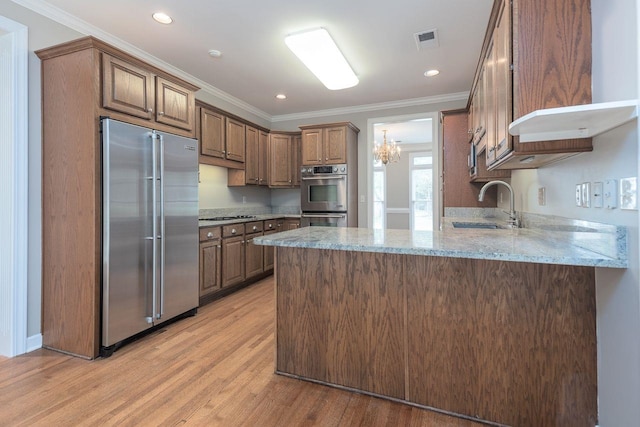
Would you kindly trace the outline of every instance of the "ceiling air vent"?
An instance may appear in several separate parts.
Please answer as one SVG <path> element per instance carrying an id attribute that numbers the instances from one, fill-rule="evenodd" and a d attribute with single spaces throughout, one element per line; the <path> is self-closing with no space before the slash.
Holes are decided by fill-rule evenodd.
<path id="1" fill-rule="evenodd" d="M 418 50 L 422 50 L 437 47 L 439 46 L 437 31 L 437 29 L 432 29 L 434 30 L 429 30 L 420 32 L 414 34 L 414 36 Z"/>

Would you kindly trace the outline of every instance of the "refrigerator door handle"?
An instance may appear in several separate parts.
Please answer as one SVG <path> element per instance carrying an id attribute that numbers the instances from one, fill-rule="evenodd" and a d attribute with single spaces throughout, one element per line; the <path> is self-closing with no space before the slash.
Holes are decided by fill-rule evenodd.
<path id="1" fill-rule="evenodd" d="M 157 240 L 158 236 L 157 215 L 157 189 L 158 171 L 157 150 L 156 143 L 157 135 L 154 130 L 151 136 L 152 150 L 152 178 L 153 182 L 152 191 L 152 214 L 153 218 L 152 225 L 152 234 L 153 238 L 152 253 L 152 320 L 157 317 L 157 285 L 158 279 L 157 275 L 158 267 Z"/>
<path id="2" fill-rule="evenodd" d="M 160 149 L 160 237 L 159 235 L 160 243 L 160 284 L 159 288 L 160 296 L 160 309 L 158 314 L 158 318 L 162 317 L 164 313 L 165 275 L 165 256 L 166 254 L 165 247 L 165 181 L 164 177 L 165 171 L 165 161 L 164 140 L 162 135 L 159 135 Z"/>

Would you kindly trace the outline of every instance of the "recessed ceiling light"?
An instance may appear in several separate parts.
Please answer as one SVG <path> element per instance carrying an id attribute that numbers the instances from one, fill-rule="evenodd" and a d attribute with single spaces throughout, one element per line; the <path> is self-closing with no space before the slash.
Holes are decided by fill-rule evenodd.
<path id="1" fill-rule="evenodd" d="M 437 75 L 441 72 L 440 71 L 436 69 L 432 69 L 427 71 L 423 74 L 427 77 L 432 77 Z"/>
<path id="2" fill-rule="evenodd" d="M 208 51 L 208 53 L 211 57 L 216 58 L 217 58 L 221 57 L 222 53 L 221 51 L 214 49 L 212 49 Z"/>
<path id="3" fill-rule="evenodd" d="M 358 84 L 359 80 L 325 28 L 320 28 L 289 35 L 285 38 L 285 42 L 292 51 L 323 84 L 330 90 L 338 90 L 352 87 Z"/>
<path id="4" fill-rule="evenodd" d="M 173 20 L 170 16 L 165 13 L 161 12 L 157 12 L 152 15 L 152 16 L 155 21 L 162 24 L 170 24 L 174 21 Z"/>
<path id="5" fill-rule="evenodd" d="M 287 98 L 285 94 L 277 94 L 275 97 L 280 100 L 283 100 Z"/>

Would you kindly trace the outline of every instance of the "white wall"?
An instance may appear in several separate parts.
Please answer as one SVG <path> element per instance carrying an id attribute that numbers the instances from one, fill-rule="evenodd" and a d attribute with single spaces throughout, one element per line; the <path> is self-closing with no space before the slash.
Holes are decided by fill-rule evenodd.
<path id="1" fill-rule="evenodd" d="M 199 191 L 199 209 L 242 207 L 266 207 L 270 206 L 271 195 L 269 189 L 264 187 L 249 186 L 243 187 L 227 187 L 228 178 L 227 169 L 220 167 L 201 164 L 199 167 L 200 176 Z"/>
<path id="2" fill-rule="evenodd" d="M 575 206 L 574 198 L 575 184 L 585 182 L 602 182 L 606 179 L 618 179 L 638 175 L 638 123 L 634 121 L 594 139 L 594 151 L 537 170 L 513 172 L 511 182 L 517 194 L 517 210 L 563 216 L 626 226 L 628 230 L 630 267 L 626 270 L 608 269 L 596 269 L 596 283 L 598 343 L 598 381 L 600 426 L 640 426 L 640 256 L 638 246 L 638 212 L 597 208 L 580 208 Z M 593 103 L 638 98 L 638 29 L 635 0 L 592 0 L 593 42 Z M 542 207 L 537 205 L 537 191 L 539 187 L 546 187 L 547 205 Z"/>

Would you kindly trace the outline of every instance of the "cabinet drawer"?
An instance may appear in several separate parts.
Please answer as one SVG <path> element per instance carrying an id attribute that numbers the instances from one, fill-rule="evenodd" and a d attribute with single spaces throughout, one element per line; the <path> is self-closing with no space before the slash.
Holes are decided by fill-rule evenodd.
<path id="1" fill-rule="evenodd" d="M 245 224 L 245 233 L 248 234 L 259 232 L 263 231 L 263 221 L 256 221 L 252 222 L 249 222 Z"/>
<path id="2" fill-rule="evenodd" d="M 232 225 L 227 225 L 222 227 L 222 237 L 230 237 L 234 236 L 243 235 L 245 230 L 245 225 L 243 224 L 230 224 Z"/>
<path id="3" fill-rule="evenodd" d="M 221 231 L 220 227 L 208 227 L 204 228 L 200 228 L 199 233 L 201 243 L 203 241 L 205 241 L 219 239 L 221 236 Z"/>
<path id="4" fill-rule="evenodd" d="M 278 220 L 274 219 L 275 220 L 265 220 L 264 223 L 263 229 L 264 231 L 275 230 L 277 229 L 277 224 Z"/>

